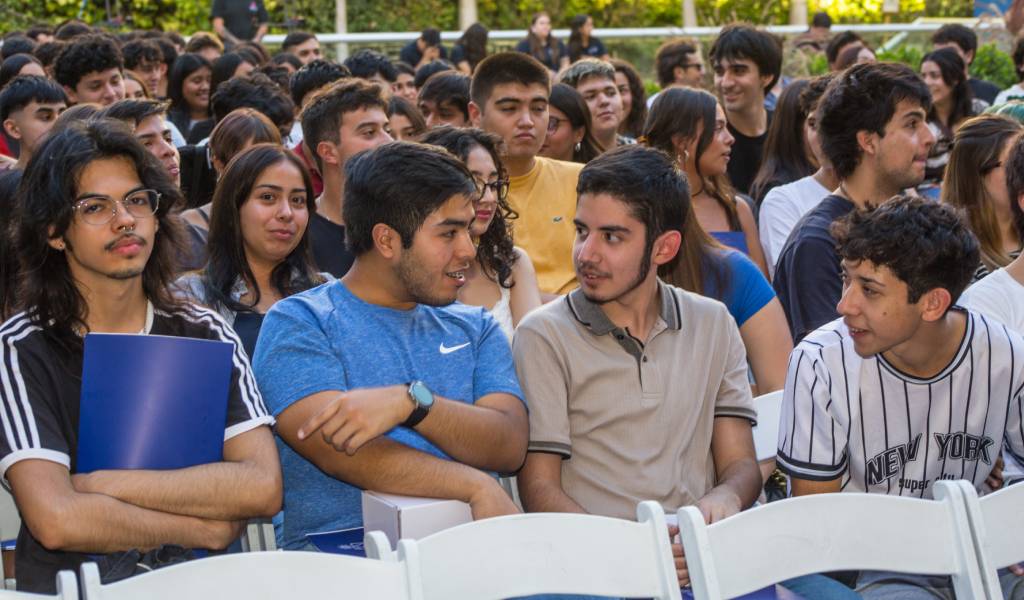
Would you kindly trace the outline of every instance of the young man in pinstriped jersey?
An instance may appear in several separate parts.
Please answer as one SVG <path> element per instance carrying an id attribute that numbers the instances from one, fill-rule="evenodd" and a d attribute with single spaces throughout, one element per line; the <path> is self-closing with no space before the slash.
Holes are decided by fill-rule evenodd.
<path id="1" fill-rule="evenodd" d="M 105 118 L 89 124 L 75 124 L 48 138 L 27 166 L 14 211 L 19 215 L 14 247 L 22 264 L 32 266 L 20 272 L 18 309 L 0 328 L 0 476 L 9 483 L 23 521 L 15 551 L 18 588 L 53 594 L 56 572 L 96 560 L 105 579 L 123 578 L 157 564 L 182 561 L 192 555 L 183 548 L 222 549 L 237 538 L 247 518 L 273 516 L 281 506 L 281 470 L 270 427 L 273 421 L 265 408 L 239 338 L 214 311 L 175 301 L 170 292 L 178 232 L 169 212 L 181 195 L 165 170 L 123 124 Z M 83 364 L 83 336 L 88 332 L 137 333 L 218 340 L 235 344 L 221 462 L 173 470 L 103 470 L 77 474 L 78 426 Z"/>
<path id="2" fill-rule="evenodd" d="M 843 293 L 837 308 L 842 317 L 815 330 L 800 343 L 791 356 L 780 423 L 778 465 L 791 476 L 793 495 L 835 492 L 861 492 L 929 498 L 937 479 L 967 479 L 978 488 L 1002 485 L 996 462 L 1003 449 L 1017 457 L 1024 456 L 1024 431 L 1020 420 L 1024 406 L 1024 338 L 1000 323 L 955 305 L 978 263 L 978 243 L 952 207 L 902 195 L 893 198 L 872 211 L 856 211 L 832 225 L 843 272 Z M 856 589 L 864 598 L 954 598 L 949 577 L 911 576 L 880 572 L 862 572 Z M 1024 597 L 1024 580 L 1009 572 L 1001 573 L 1006 597 Z"/>

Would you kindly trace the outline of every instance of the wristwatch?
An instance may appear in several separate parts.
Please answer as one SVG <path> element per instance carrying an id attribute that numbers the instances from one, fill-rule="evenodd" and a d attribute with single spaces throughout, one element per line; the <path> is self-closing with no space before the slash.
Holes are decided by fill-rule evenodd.
<path id="1" fill-rule="evenodd" d="M 408 385 L 407 392 L 415 407 L 411 414 L 403 424 L 405 427 L 412 428 L 418 424 L 426 417 L 434 402 L 434 395 L 422 381 L 417 380 L 412 382 Z"/>

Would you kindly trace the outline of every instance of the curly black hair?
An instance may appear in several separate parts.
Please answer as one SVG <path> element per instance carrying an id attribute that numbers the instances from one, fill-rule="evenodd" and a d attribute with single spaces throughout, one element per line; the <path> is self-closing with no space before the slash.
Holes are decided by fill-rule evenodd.
<path id="1" fill-rule="evenodd" d="M 345 59 L 344 66 L 348 68 L 354 77 L 369 79 L 378 74 L 392 84 L 397 78 L 397 72 L 392 63 L 385 55 L 377 51 L 368 49 L 362 49 Z"/>
<path id="2" fill-rule="evenodd" d="M 301 67 L 290 78 L 290 92 L 292 100 L 297 107 L 301 107 L 306 96 L 310 93 L 330 83 L 351 76 L 349 69 L 344 66 L 325 59 L 316 59 Z"/>
<path id="3" fill-rule="evenodd" d="M 869 261 L 876 267 L 886 266 L 908 286 L 908 303 L 915 303 L 928 291 L 938 288 L 947 289 L 954 304 L 972 279 L 980 260 L 979 243 L 955 207 L 900 193 L 874 209 L 854 211 L 832 224 L 831 232 L 836 242 L 837 252 L 841 259 L 852 262 Z"/>
<path id="4" fill-rule="evenodd" d="M 133 70 L 145 64 L 163 63 L 164 55 L 160 47 L 153 40 L 139 39 L 126 43 L 121 49 L 124 62 L 124 66 L 128 69 Z"/>
<path id="5" fill-rule="evenodd" d="M 515 283 L 509 281 L 513 267 L 518 258 L 513 243 L 511 228 L 511 221 L 517 219 L 518 215 L 507 203 L 507 191 L 498 195 L 497 200 L 498 207 L 488 228 L 480 237 L 477 249 L 477 258 L 485 274 L 504 288 L 511 288 Z M 446 126 L 433 129 L 420 138 L 420 142 L 442 147 L 465 162 L 472 151 L 480 147 L 490 155 L 498 171 L 498 180 L 507 180 L 508 175 L 500 160 L 500 148 L 502 141 L 500 137 L 475 128 L 457 128 Z"/>
<path id="6" fill-rule="evenodd" d="M 54 67 L 54 78 L 59 83 L 73 90 L 82 78 L 92 73 L 102 72 L 111 69 L 123 70 L 124 66 L 123 57 L 116 41 L 108 36 L 100 34 L 91 34 L 78 37 L 65 48 L 57 58 Z"/>

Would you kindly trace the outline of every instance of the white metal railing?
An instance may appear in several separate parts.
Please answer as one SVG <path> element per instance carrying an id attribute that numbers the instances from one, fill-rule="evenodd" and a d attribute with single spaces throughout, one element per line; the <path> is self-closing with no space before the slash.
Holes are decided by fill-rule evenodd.
<path id="1" fill-rule="evenodd" d="M 604 39 L 675 37 L 679 36 L 700 37 L 714 36 L 720 31 L 721 26 L 684 28 L 678 27 L 595 29 L 594 36 Z M 420 32 L 406 32 L 317 33 L 317 37 L 322 44 L 365 44 L 395 42 L 408 42 L 419 38 Z M 866 24 L 833 25 L 832 32 L 851 31 L 862 33 L 889 33 L 932 32 L 941 26 L 941 22 Z M 519 40 L 526 37 L 527 29 L 493 30 L 489 32 L 489 40 Z M 775 34 L 798 34 L 807 30 L 807 25 L 769 25 L 764 29 Z M 1004 27 L 1001 19 L 985 20 L 966 19 L 957 21 L 983 29 Z M 446 31 L 441 33 L 442 41 L 457 41 L 463 33 L 459 31 Z M 262 41 L 268 44 L 280 44 L 285 36 L 281 34 L 266 35 Z M 552 33 L 560 39 L 568 39 L 569 29 L 555 29 Z"/>

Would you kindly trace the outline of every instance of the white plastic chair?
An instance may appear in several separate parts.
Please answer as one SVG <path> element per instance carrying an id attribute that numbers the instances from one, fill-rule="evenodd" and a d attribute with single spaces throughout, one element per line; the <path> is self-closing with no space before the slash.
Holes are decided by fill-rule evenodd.
<path id="1" fill-rule="evenodd" d="M 755 508 L 708 526 L 695 506 L 680 508 L 678 521 L 695 600 L 715 600 L 735 597 L 793 577 L 835 570 L 876 570 L 935 575 L 952 575 L 957 598 L 982 599 L 987 598 L 985 582 L 976 559 L 962 497 L 937 487 L 935 501 L 868 494 L 834 493 L 788 499 Z"/>
<path id="2" fill-rule="evenodd" d="M 972 485 L 965 481 L 938 481 L 935 490 L 944 489 L 948 495 L 958 490 L 963 494 L 967 516 L 971 529 L 974 545 L 978 552 L 978 562 L 988 584 L 1001 593 L 997 570 L 1024 561 L 1024 484 L 1013 485 L 980 498 Z"/>
<path id="3" fill-rule="evenodd" d="M 250 552 L 273 551 L 277 550 L 275 531 L 271 519 L 252 519 L 247 523 L 246 528 L 241 537 L 242 552 Z"/>
<path id="4" fill-rule="evenodd" d="M 57 594 L 53 595 L 24 592 L 20 592 L 11 590 L 0 590 L 0 600 L 79 600 L 77 580 L 73 571 L 60 571 L 56 577 Z"/>
<path id="5" fill-rule="evenodd" d="M 753 403 L 757 413 L 757 425 L 752 428 L 756 455 L 758 461 L 774 459 L 777 453 L 779 424 L 781 413 L 781 406 L 783 398 L 783 389 L 755 397 Z"/>
<path id="6" fill-rule="evenodd" d="M 85 600 L 223 600 L 235 598 L 250 600 L 279 600 L 283 598 L 369 598 L 384 600 L 421 600 L 420 591 L 409 584 L 403 564 L 339 555 L 297 551 L 293 552 L 259 552 L 225 555 L 196 560 L 164 568 L 103 586 L 95 563 L 87 563 L 81 566 L 81 579 Z"/>
<path id="7" fill-rule="evenodd" d="M 410 582 L 421 584 L 425 600 L 445 600 L 462 599 L 486 600 L 538 594 L 578 594 L 679 600 L 681 596 L 672 558 L 664 512 L 657 503 L 648 501 L 637 505 L 638 522 L 583 514 L 535 513 L 493 518 L 461 525 L 418 540 L 400 539 L 396 556 L 407 564 Z M 396 558 L 382 532 L 370 532 L 365 539 L 368 556 L 390 561 Z"/>

